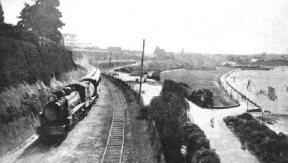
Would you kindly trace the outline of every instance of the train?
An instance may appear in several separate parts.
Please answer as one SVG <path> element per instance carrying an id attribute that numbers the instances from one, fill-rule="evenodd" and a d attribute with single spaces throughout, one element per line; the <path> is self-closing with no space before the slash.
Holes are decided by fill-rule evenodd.
<path id="1" fill-rule="evenodd" d="M 62 90 L 54 92 L 48 97 L 48 100 L 39 116 L 40 122 L 40 126 L 36 128 L 36 132 L 42 140 L 43 139 L 54 137 L 64 136 L 81 120 L 87 115 L 92 106 L 94 102 L 99 96 L 100 85 L 101 77 L 101 73 L 99 69 L 96 69 L 75 83 L 65 86 Z"/>

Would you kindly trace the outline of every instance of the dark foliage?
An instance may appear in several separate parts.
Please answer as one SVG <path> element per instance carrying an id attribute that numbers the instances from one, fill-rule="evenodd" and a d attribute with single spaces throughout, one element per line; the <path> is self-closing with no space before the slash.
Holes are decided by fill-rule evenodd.
<path id="1" fill-rule="evenodd" d="M 184 83 L 180 84 L 172 80 L 165 80 L 162 88 L 162 92 L 171 92 L 175 93 L 180 96 L 183 97 L 188 97 L 188 89 L 191 87 L 187 88 L 186 85 L 184 87 L 183 84 Z"/>
<path id="2" fill-rule="evenodd" d="M 32 31 L 38 35 L 44 36 L 56 42 L 60 41 L 62 39 L 62 35 L 58 29 L 65 25 L 64 24 L 60 19 L 62 16 L 61 12 L 57 8 L 60 4 L 59 0 L 37 0 L 36 3 L 30 6 L 29 4 L 25 3 L 25 7 L 22 10 L 19 17 L 18 17 L 20 20 L 17 25 L 22 28 L 28 31 Z"/>
<path id="3" fill-rule="evenodd" d="M 186 162 L 195 162 L 196 159 L 198 163 L 200 159 L 201 160 L 212 160 L 212 163 L 217 163 L 217 160 L 219 160 L 219 156 L 217 155 L 215 151 L 210 149 L 210 143 L 208 139 L 206 137 L 203 131 L 195 124 L 190 124 L 183 127 L 184 131 L 184 141 L 187 146 L 187 151 Z"/>
<path id="4" fill-rule="evenodd" d="M 8 24 L 2 23 L 4 24 L 0 24 L 0 36 L 2 36 L 19 40 L 31 43 L 35 45 L 38 45 L 38 37 L 34 34 L 32 32 L 26 31 L 16 26 L 11 25 L 13 24 Z"/>
<path id="5" fill-rule="evenodd" d="M 159 70 L 155 71 L 152 73 L 151 79 L 153 79 L 157 81 L 160 81 L 160 75 L 161 71 Z"/>
<path id="6" fill-rule="evenodd" d="M 4 24 L 4 13 L 1 2 L 0 0 L 0 26 L 3 22 Z"/>
<path id="7" fill-rule="evenodd" d="M 212 107 L 214 106 L 213 97 L 213 93 L 208 89 L 199 89 L 194 91 L 190 94 L 189 95 L 188 99 L 194 103 L 200 106 L 201 107 Z"/>
<path id="8" fill-rule="evenodd" d="M 220 159 L 219 157 L 214 150 L 202 148 L 200 150 L 196 151 L 193 157 L 192 162 L 195 163 L 220 163 Z"/>
<path id="9" fill-rule="evenodd" d="M 4 37 L 0 37 L 0 67 L 1 69 L 0 74 L 2 79 L 0 81 L 0 88 L 11 86 L 15 86 L 24 81 L 29 84 L 33 84 L 38 80 L 42 80 L 45 84 L 49 85 L 51 77 L 56 76 L 56 78 L 65 72 L 76 70 L 76 66 L 73 60 L 71 51 L 69 51 L 63 48 L 48 45 L 39 49 L 34 45 L 26 42 L 8 38 Z"/>
<path id="10" fill-rule="evenodd" d="M 125 68 L 120 68 L 115 70 L 116 72 L 120 72 L 131 73 L 131 68 L 129 67 L 123 67 Z"/>
<path id="11" fill-rule="evenodd" d="M 187 111 L 189 107 L 188 103 L 185 101 L 184 97 L 177 88 L 183 88 L 178 83 L 171 81 L 165 81 L 162 89 L 161 96 L 153 98 L 149 106 L 151 106 L 148 111 L 148 115 L 151 120 L 154 120 L 161 140 L 161 144 L 166 162 L 182 162 L 183 157 L 180 152 L 180 149 L 183 143 L 183 130 L 182 126 L 187 120 Z"/>
<path id="12" fill-rule="evenodd" d="M 187 96 L 187 89 L 191 89 L 188 85 L 184 83 L 177 83 L 171 80 L 165 80 L 162 89 L 161 96 L 156 97 L 152 100 L 150 104 L 151 106 L 148 110 L 148 117 L 152 120 L 154 120 L 161 140 L 161 144 L 166 162 L 191 162 L 192 158 L 195 154 L 195 152 L 203 148 L 210 149 L 210 144 L 203 131 L 195 124 L 190 124 L 187 118 L 187 111 L 189 106 L 184 97 Z M 214 160 L 219 160 L 219 158 L 215 152 L 216 151 L 209 150 L 208 155 L 205 149 L 204 154 L 205 155 L 197 156 L 197 160 L 206 160 L 218 163 Z M 182 145 L 187 146 L 187 156 L 183 157 L 180 152 Z"/>
<path id="13" fill-rule="evenodd" d="M 253 120 L 254 119 L 252 115 L 248 113 L 244 113 L 242 114 L 237 116 L 237 118 L 248 120 Z"/>
<path id="14" fill-rule="evenodd" d="M 248 113 L 244 113 L 244 114 L 234 117 L 229 116 L 229 117 L 224 118 L 225 123 L 231 128 L 232 128 L 235 133 L 240 139 L 241 143 L 246 144 L 248 149 L 254 152 L 257 157 L 264 162 L 288 162 L 288 140 L 287 136 L 282 133 L 277 134 L 266 126 L 265 124 L 261 123 L 255 119 Z"/>

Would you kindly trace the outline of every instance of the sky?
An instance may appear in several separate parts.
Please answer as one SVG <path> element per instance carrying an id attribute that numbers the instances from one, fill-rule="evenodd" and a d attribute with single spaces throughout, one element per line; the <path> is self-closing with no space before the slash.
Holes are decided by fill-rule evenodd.
<path id="1" fill-rule="evenodd" d="M 69 0 L 60 0 L 60 5 L 59 9 L 62 13 L 62 21 L 66 24 L 61 31 L 63 33 L 77 34 L 82 41 L 87 42 L 91 42 L 96 46 L 103 48 L 114 46 L 132 50 L 142 50 L 143 39 L 145 39 L 145 49 L 146 53 L 153 53 L 156 46 L 171 52 L 181 52 L 183 48 L 185 52 L 220 54 L 257 54 L 261 53 L 288 54 L 288 0 L 191 0 L 141 0 Z M 24 5 L 24 2 L 30 2 L 33 0 L 1 0 L 4 11 L 5 21 L 9 23 L 16 24 L 20 12 Z"/>

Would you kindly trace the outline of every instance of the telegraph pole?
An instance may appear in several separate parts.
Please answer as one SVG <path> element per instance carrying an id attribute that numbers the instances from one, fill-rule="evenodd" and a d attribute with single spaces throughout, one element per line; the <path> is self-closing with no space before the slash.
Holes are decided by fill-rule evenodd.
<path id="1" fill-rule="evenodd" d="M 142 82 L 143 68 L 144 53 L 145 43 L 145 39 L 143 39 L 143 49 L 142 53 L 141 66 L 141 71 L 140 82 L 140 86 L 138 100 L 138 104 L 140 101 L 141 96 Z"/>
<path id="2" fill-rule="evenodd" d="M 110 53 L 110 55 L 109 68 L 109 74 L 110 72 L 111 67 L 111 63 L 112 57 L 111 59 L 112 54 L 112 50 Z"/>

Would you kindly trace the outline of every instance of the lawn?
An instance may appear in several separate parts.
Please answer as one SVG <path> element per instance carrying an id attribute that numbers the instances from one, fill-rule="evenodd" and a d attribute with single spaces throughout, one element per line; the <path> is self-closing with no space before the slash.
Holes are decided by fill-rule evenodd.
<path id="1" fill-rule="evenodd" d="M 213 92 L 214 96 L 213 98 L 215 106 L 227 106 L 236 105 L 236 102 L 232 99 L 230 97 L 225 91 L 219 84 L 218 81 L 219 81 L 219 77 L 224 74 L 233 69 L 229 68 L 224 68 L 220 67 L 222 68 L 218 68 L 215 70 L 183 70 L 168 72 L 164 72 L 165 74 L 161 73 L 161 81 L 163 81 L 166 79 L 171 79 L 177 82 L 183 82 L 188 84 L 192 89 L 192 90 L 196 90 L 202 88 L 207 88 Z"/>

